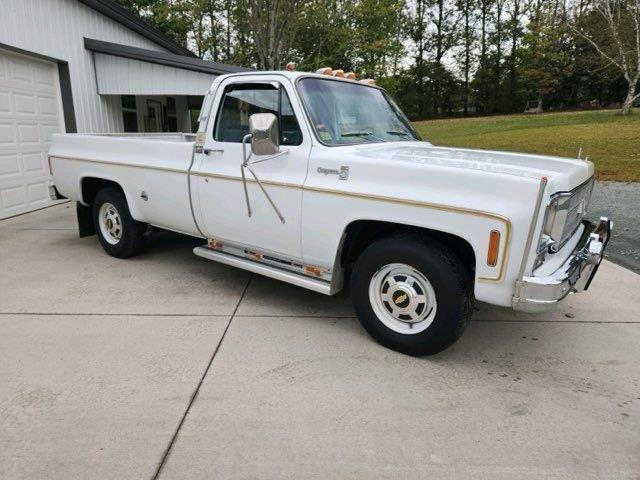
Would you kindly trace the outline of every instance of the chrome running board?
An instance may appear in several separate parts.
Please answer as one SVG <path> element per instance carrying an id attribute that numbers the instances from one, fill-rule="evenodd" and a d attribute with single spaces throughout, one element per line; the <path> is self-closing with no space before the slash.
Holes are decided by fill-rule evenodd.
<path id="1" fill-rule="evenodd" d="M 331 295 L 331 284 L 323 280 L 304 276 L 275 267 L 226 253 L 220 252 L 207 247 L 195 247 L 193 251 L 195 255 L 231 266 L 240 268 L 262 275 L 299 286 L 305 288 L 327 295 Z"/>

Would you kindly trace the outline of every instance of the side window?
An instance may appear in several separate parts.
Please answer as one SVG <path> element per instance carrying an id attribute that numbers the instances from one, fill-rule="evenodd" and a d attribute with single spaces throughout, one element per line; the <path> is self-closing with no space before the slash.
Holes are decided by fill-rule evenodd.
<path id="1" fill-rule="evenodd" d="M 280 145 L 300 145 L 302 141 L 302 135 L 286 91 L 269 84 L 242 84 L 226 87 L 219 111 L 214 132 L 215 141 L 240 143 L 245 135 L 249 133 L 248 121 L 250 116 L 255 113 L 272 113 L 279 118 Z"/>

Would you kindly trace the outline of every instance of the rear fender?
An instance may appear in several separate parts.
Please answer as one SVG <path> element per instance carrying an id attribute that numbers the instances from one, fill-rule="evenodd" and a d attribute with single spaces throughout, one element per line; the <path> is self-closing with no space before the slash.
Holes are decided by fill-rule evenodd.
<path id="1" fill-rule="evenodd" d="M 130 193 L 123 183 L 117 178 L 101 172 L 100 174 L 94 174 L 90 172 L 85 172 L 80 177 L 77 186 L 77 197 L 82 205 L 89 207 L 89 205 L 83 197 L 82 186 L 84 179 L 91 178 L 106 180 L 114 183 L 118 185 L 124 194 L 131 214 L 132 218 L 138 221 L 145 222 L 142 214 L 138 207 L 136 200 Z"/>

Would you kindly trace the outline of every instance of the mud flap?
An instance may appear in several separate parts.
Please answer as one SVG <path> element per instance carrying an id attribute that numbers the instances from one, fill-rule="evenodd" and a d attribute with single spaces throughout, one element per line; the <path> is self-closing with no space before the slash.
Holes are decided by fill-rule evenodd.
<path id="1" fill-rule="evenodd" d="M 79 234 L 80 238 L 91 236 L 96 234 L 93 218 L 93 209 L 89 206 L 85 206 L 78 202 L 76 204 L 76 211 L 78 223 L 79 230 Z"/>

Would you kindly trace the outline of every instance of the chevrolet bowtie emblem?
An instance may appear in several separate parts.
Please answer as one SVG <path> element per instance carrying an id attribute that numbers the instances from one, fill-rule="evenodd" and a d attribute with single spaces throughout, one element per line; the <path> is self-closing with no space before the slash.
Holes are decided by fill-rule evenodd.
<path id="1" fill-rule="evenodd" d="M 407 299 L 407 295 L 405 294 L 400 294 L 395 300 L 396 305 L 400 305 L 401 304 Z"/>

